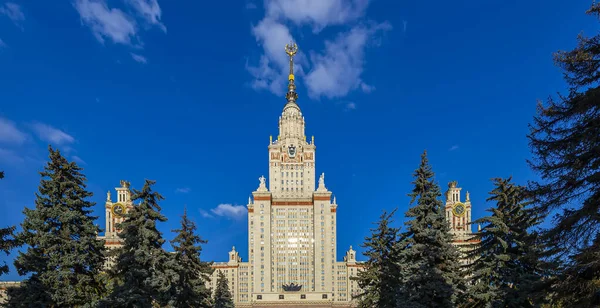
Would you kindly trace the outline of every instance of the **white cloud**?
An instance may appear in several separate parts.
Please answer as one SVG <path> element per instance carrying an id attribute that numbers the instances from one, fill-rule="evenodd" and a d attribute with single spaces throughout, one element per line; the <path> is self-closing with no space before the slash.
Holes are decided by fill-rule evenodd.
<path id="1" fill-rule="evenodd" d="M 25 159 L 12 150 L 0 148 L 0 162 L 7 164 L 13 164 L 20 163 L 24 162 Z"/>
<path id="2" fill-rule="evenodd" d="M 74 5 L 80 16 L 82 23 L 91 28 L 94 35 L 101 43 L 105 43 L 105 39 L 109 39 L 115 43 L 127 45 L 131 45 L 133 41 L 137 40 L 137 28 L 135 20 L 119 9 L 113 8 L 109 8 L 104 0 L 75 0 Z"/>
<path id="3" fill-rule="evenodd" d="M 162 31 L 166 33 L 167 29 L 165 25 L 160 21 L 162 12 L 157 0 L 126 0 L 127 3 L 136 10 L 139 15 L 141 15 L 145 22 L 151 25 L 159 27 Z"/>
<path id="4" fill-rule="evenodd" d="M 367 84 L 361 79 L 364 63 L 364 50 L 371 36 L 378 31 L 382 30 L 386 30 L 390 28 L 389 24 L 385 23 L 368 27 L 366 26 L 358 26 L 345 33 L 340 34 L 334 41 L 325 41 L 325 51 L 321 54 L 312 54 L 311 59 L 314 66 L 305 78 L 310 97 L 315 98 L 322 96 L 329 98 L 344 97 L 351 91 L 359 88 L 363 91 L 368 93 L 372 91 L 373 87 Z"/>
<path id="5" fill-rule="evenodd" d="M 293 39 L 287 24 L 294 23 L 300 29 L 305 25 L 312 27 L 313 34 L 320 32 L 326 27 L 336 25 L 350 25 L 359 20 L 364 16 L 369 0 L 265 0 L 265 16 L 257 25 L 252 28 L 252 33 L 263 50 L 263 54 L 256 65 L 246 65 L 248 71 L 253 78 L 252 87 L 257 90 L 265 89 L 277 95 L 281 95 L 286 91 L 285 86 L 287 79 L 289 59 L 282 48 Z M 351 91 L 358 89 L 367 93 L 373 91 L 374 87 L 366 83 L 361 79 L 364 63 L 364 50 L 373 36 L 384 30 L 392 28 L 387 22 L 381 24 L 355 25 L 348 31 L 338 35 L 335 40 L 325 42 L 325 49 L 319 53 L 305 51 L 311 55 L 309 63 L 301 49 L 295 59 L 296 75 L 305 76 L 304 69 L 312 65 L 304 80 L 310 96 L 316 98 L 323 96 L 328 98 L 343 97 Z"/>
<path id="6" fill-rule="evenodd" d="M 284 46 L 294 40 L 289 30 L 285 25 L 271 18 L 264 18 L 251 30 L 258 43 L 262 46 L 264 53 L 261 57 L 258 66 L 247 66 L 249 72 L 254 78 L 252 85 L 254 89 L 266 89 L 275 94 L 280 95 L 285 93 L 285 85 L 289 71 L 289 59 L 284 51 Z M 296 68 L 297 71 L 302 68 L 299 65 Z"/>
<path id="7" fill-rule="evenodd" d="M 355 110 L 357 107 L 355 103 L 354 102 L 350 102 L 346 104 L 346 109 L 347 111 L 351 110 Z"/>
<path id="8" fill-rule="evenodd" d="M 459 147 L 458 145 L 454 145 L 448 149 L 450 150 L 448 151 L 454 151 L 460 148 Z"/>
<path id="9" fill-rule="evenodd" d="M 183 188 L 178 188 L 174 191 L 177 193 L 188 193 L 192 190 L 188 187 L 181 187 Z"/>
<path id="10" fill-rule="evenodd" d="M 319 32 L 326 27 L 330 25 L 339 25 L 348 23 L 362 17 L 369 3 L 369 0 L 321 0 L 317 1 L 313 0 L 267 0 L 265 3 L 267 17 L 286 19 L 291 21 L 298 25 L 308 24 L 312 26 L 314 32 Z"/>
<path id="11" fill-rule="evenodd" d="M 22 29 L 21 23 L 25 20 L 25 16 L 22 11 L 20 6 L 14 3 L 10 2 L 5 2 L 4 6 L 0 6 L 0 15 L 4 15 L 8 17 L 14 23 Z"/>
<path id="12" fill-rule="evenodd" d="M 215 217 L 206 211 L 201 209 L 200 212 L 201 215 L 206 218 L 213 218 Z"/>
<path id="13" fill-rule="evenodd" d="M 78 156 L 74 155 L 73 154 L 72 159 L 73 161 L 81 165 L 85 165 L 86 163 L 85 161 Z"/>
<path id="14" fill-rule="evenodd" d="M 6 48 L 7 46 L 3 40 L 1 38 L 0 40 L 0 48 Z"/>
<path id="15" fill-rule="evenodd" d="M 61 145 L 73 143 L 76 140 L 72 136 L 58 129 L 46 124 L 40 123 L 33 123 L 32 128 L 39 138 L 43 141 L 49 142 L 49 143 L 57 145 Z"/>
<path id="16" fill-rule="evenodd" d="M 214 215 L 234 219 L 239 219 L 243 218 L 246 214 L 247 213 L 247 209 L 245 206 L 241 205 L 223 204 L 219 204 L 217 207 L 210 210 Z M 209 215 L 211 214 L 207 213 L 205 213 Z"/>
<path id="17" fill-rule="evenodd" d="M 132 58 L 136 61 L 136 62 L 145 64 L 147 63 L 147 59 L 143 56 L 138 54 L 132 53 L 130 53 Z"/>
<path id="18" fill-rule="evenodd" d="M 7 119 L 0 118 L 0 142 L 7 143 L 22 144 L 27 138 L 27 134 L 23 132 L 17 128 L 15 123 Z"/>
<path id="19" fill-rule="evenodd" d="M 248 2 L 246 5 L 246 9 L 256 9 L 257 7 L 257 5 L 256 4 L 252 2 Z"/>

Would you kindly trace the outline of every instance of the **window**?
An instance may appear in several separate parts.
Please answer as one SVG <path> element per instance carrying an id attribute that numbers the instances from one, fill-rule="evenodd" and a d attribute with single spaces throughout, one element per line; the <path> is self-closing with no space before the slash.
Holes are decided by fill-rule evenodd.
<path id="1" fill-rule="evenodd" d="M 306 299 L 306 295 L 305 294 L 301 294 L 301 298 L 300 296 L 301 299 Z"/>
<path id="2" fill-rule="evenodd" d="M 257 300 L 262 300 L 262 295 L 257 295 Z"/>
<path id="3" fill-rule="evenodd" d="M 284 295 L 279 295 L 279 299 L 281 300 L 284 299 Z"/>
<path id="4" fill-rule="evenodd" d="M 327 299 L 327 294 L 322 294 L 322 299 Z"/>

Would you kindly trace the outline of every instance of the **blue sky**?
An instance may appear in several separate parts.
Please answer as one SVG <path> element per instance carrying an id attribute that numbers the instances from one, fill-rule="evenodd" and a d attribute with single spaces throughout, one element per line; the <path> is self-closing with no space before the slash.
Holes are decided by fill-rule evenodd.
<path id="1" fill-rule="evenodd" d="M 20 224 L 24 205 L 31 208 L 49 143 L 83 166 L 93 193 L 100 226 L 104 227 L 104 201 L 107 190 L 113 190 L 123 178 L 139 189 L 145 178 L 157 180 L 156 190 L 167 198 L 161 205 L 169 221 L 159 227 L 170 240 L 185 206 L 198 225 L 200 234 L 209 241 L 202 255 L 207 260 L 225 261 L 233 244 L 247 261 L 247 224 L 244 207 L 251 192 L 258 187 L 258 177 L 268 174 L 267 149 L 269 135 L 277 135 L 277 121 L 285 101 L 285 44 L 292 38 L 300 47 L 298 77 L 299 104 L 307 121 L 307 136 L 314 135 L 317 148 L 317 173 L 326 172 L 326 185 L 338 200 L 338 259 L 351 244 L 356 250 L 383 209 L 399 208 L 398 221 L 408 206 L 413 170 L 418 166 L 420 153 L 426 149 L 441 187 L 454 180 L 471 193 L 474 217 L 484 216 L 491 178 L 513 176 L 519 184 L 535 177 L 524 161 L 530 156 L 525 135 L 538 101 L 565 89 L 561 74 L 551 61 L 553 51 L 575 47 L 577 33 L 595 34 L 597 27 L 594 19 L 583 14 L 592 2 L 587 0 L 474 1 L 332 0 L 249 1 L 82 0 L 66 1 L 0 1 L 0 167 L 7 175 L 0 183 L 0 226 Z M 20 279 L 14 270 L 2 280 Z"/>

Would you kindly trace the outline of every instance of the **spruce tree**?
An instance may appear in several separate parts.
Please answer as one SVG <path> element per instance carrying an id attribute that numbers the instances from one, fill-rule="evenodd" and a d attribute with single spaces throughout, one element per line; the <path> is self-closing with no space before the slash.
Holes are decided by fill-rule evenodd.
<path id="1" fill-rule="evenodd" d="M 458 297 L 465 291 L 465 284 L 460 266 L 459 253 L 456 247 L 451 244 L 452 237 L 448 223 L 445 218 L 443 203 L 439 199 L 441 195 L 441 190 L 438 184 L 434 182 L 434 173 L 428 162 L 426 151 L 421 155 L 421 162 L 419 167 L 414 173 L 413 190 L 410 195 L 412 207 L 405 213 L 409 220 L 405 222 L 407 230 L 400 235 L 399 261 L 401 281 L 398 292 L 398 307 L 454 307 Z"/>
<path id="2" fill-rule="evenodd" d="M 544 104 L 539 103 L 538 112 L 528 136 L 534 159 L 529 162 L 532 168 L 540 174 L 542 180 L 531 183 L 530 188 L 534 194 L 539 211 L 544 214 L 554 215 L 555 225 L 544 234 L 547 241 L 558 248 L 557 257 L 566 261 L 564 275 L 558 279 L 559 282 L 570 281 L 569 285 L 557 283 L 558 289 L 554 292 L 570 296 L 563 302 L 568 303 L 578 302 L 582 299 L 589 299 L 582 306 L 600 305 L 600 296 L 597 291 L 600 283 L 600 258 L 583 263 L 578 256 L 600 255 L 600 246 L 594 243 L 600 230 L 600 120 L 600 89 L 598 85 L 600 78 L 600 35 L 589 37 L 579 35 L 578 45 L 571 51 L 560 51 L 555 54 L 555 63 L 562 69 L 569 88 L 568 95 L 559 95 L 558 99 L 551 98 Z M 600 4 L 594 3 L 586 13 L 600 18 Z M 577 290 L 571 292 L 570 286 Z"/>
<path id="3" fill-rule="evenodd" d="M 530 208 L 531 202 L 525 187 L 516 185 L 511 182 L 511 178 L 505 179 L 495 178 L 494 182 L 495 188 L 490 192 L 490 196 L 487 201 L 495 202 L 496 206 L 488 209 L 491 215 L 475 220 L 472 224 L 481 224 L 485 226 L 472 238 L 481 242 L 467 253 L 468 258 L 474 260 L 467 268 L 471 284 L 468 291 L 469 306 L 476 307 L 537 307 L 541 304 L 543 295 L 540 291 L 546 288 L 542 284 L 545 273 L 548 269 L 547 264 L 542 260 L 543 250 L 539 243 L 537 234 L 533 229 L 540 223 L 540 217 Z"/>
<path id="4" fill-rule="evenodd" d="M 216 308 L 233 308 L 235 307 L 230 290 L 228 285 L 228 281 L 225 275 L 222 271 L 218 271 L 217 286 L 214 294 L 213 307 Z"/>
<path id="5" fill-rule="evenodd" d="M 366 308 L 383 307 L 394 307 L 396 303 L 396 293 L 399 282 L 399 273 L 397 263 L 397 253 L 396 249 L 399 230 L 390 226 L 394 214 L 396 210 L 388 214 L 385 210 L 381 215 L 376 228 L 371 229 L 371 236 L 365 238 L 365 242 L 361 246 L 367 250 L 364 254 L 368 259 L 365 263 L 365 268 L 355 276 L 350 278 L 356 281 L 362 292 L 355 296 L 358 301 L 358 306 Z"/>
<path id="6" fill-rule="evenodd" d="M 174 258 L 161 248 L 165 241 L 156 226 L 157 222 L 163 222 L 167 220 L 160 212 L 161 208 L 157 202 L 164 199 L 159 193 L 151 190 L 156 181 L 146 180 L 141 191 L 133 190 L 133 202 L 138 204 L 133 206 L 125 215 L 125 220 L 116 226 L 121 230 L 119 237 L 123 239 L 123 246 L 113 250 L 112 255 L 116 258 L 115 263 L 109 271 L 111 277 L 116 284 L 111 293 L 103 302 L 101 306 L 108 307 L 140 307 L 165 306 L 171 304 L 171 283 L 176 280 L 173 262 Z"/>
<path id="7" fill-rule="evenodd" d="M 91 215 L 95 203 L 86 200 L 94 195 L 86 189 L 86 177 L 81 173 L 82 168 L 64 158 L 59 151 L 49 147 L 49 161 L 40 174 L 42 178 L 36 195 L 35 208 L 25 208 L 21 232 L 17 234 L 17 240 L 29 246 L 26 251 L 20 252 L 14 263 L 19 275 L 30 275 L 23 283 L 25 299 L 20 305 L 24 306 L 61 307 L 76 307 L 93 306 L 104 287 L 96 278 L 104 265 L 104 243 L 96 238 L 99 228 L 93 223 L 97 217 Z"/>
<path id="8" fill-rule="evenodd" d="M 11 250 L 16 247 L 16 243 L 13 237 L 15 228 L 14 226 L 4 228 L 0 229 L 0 251 L 3 252 L 8 256 Z M 9 272 L 9 268 L 5 261 L 4 265 L 0 265 L 0 276 L 1 276 Z"/>
<path id="9" fill-rule="evenodd" d="M 600 307 L 600 279 L 598 275 L 598 263 L 600 259 L 600 233 L 596 235 L 592 244 L 588 249 L 580 249 L 572 258 L 574 266 L 568 266 L 556 281 L 553 291 L 555 292 L 553 298 L 555 306 L 568 307 Z"/>
<path id="10" fill-rule="evenodd" d="M 0 229 L 0 251 L 6 253 L 6 255 L 9 255 L 10 251 L 17 246 L 17 244 L 13 237 L 14 237 L 14 233 L 15 227 L 13 226 Z M 0 277 L 4 274 L 8 273 L 9 269 L 8 265 L 5 262 L 4 265 L 0 265 Z M 4 172 L 0 170 L 0 179 L 4 179 Z"/>
<path id="11" fill-rule="evenodd" d="M 178 233 L 171 243 L 175 251 L 175 257 L 178 276 L 177 282 L 172 285 L 174 307 L 204 307 L 208 308 L 212 307 L 211 298 L 211 290 L 207 287 L 206 283 L 210 281 L 210 277 L 214 271 L 211 267 L 211 263 L 201 261 L 200 257 L 202 249 L 201 244 L 205 244 L 208 242 L 195 234 L 196 226 L 194 222 L 190 220 L 187 214 L 187 210 L 185 210 L 181 220 L 181 229 L 174 230 L 172 231 Z"/>

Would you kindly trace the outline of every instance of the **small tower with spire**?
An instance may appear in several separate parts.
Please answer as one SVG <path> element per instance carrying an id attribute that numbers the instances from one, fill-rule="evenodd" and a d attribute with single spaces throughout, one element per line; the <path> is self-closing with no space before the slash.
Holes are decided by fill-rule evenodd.
<path id="1" fill-rule="evenodd" d="M 452 232 L 457 235 L 464 235 L 471 234 L 471 208 L 470 195 L 467 191 L 465 201 L 461 200 L 461 192 L 462 188 L 458 187 L 457 181 L 453 181 L 448 184 L 448 189 L 446 193 L 446 203 L 445 207 L 446 211 L 446 218 L 450 225 Z"/>
<path id="2" fill-rule="evenodd" d="M 105 205 L 105 217 L 106 221 L 105 228 L 105 232 L 103 236 L 98 236 L 105 241 L 105 246 L 109 248 L 120 247 L 122 240 L 117 236 L 120 231 L 117 226 L 124 221 L 125 215 L 133 206 L 130 186 L 130 182 L 123 180 L 120 181 L 120 186 L 115 188 L 116 192 L 116 202 L 113 202 L 113 198 L 111 191 L 107 191 Z"/>
<path id="3" fill-rule="evenodd" d="M 229 258 L 228 265 L 236 265 L 239 263 L 237 262 L 242 262 L 241 257 L 239 257 L 239 253 L 235 250 L 235 246 L 233 246 L 231 251 L 229 253 Z"/>

